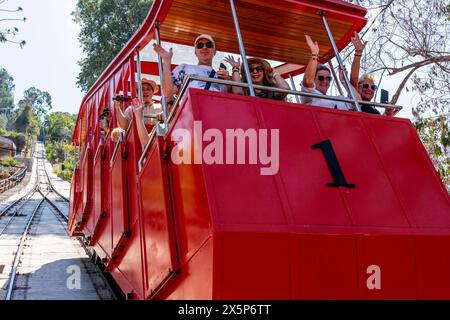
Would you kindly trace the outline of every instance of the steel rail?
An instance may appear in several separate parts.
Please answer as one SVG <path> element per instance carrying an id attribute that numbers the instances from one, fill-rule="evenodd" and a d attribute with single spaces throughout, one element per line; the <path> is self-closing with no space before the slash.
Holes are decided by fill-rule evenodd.
<path id="1" fill-rule="evenodd" d="M 18 211 L 24 207 L 34 194 L 35 192 L 36 194 L 37 190 L 36 188 L 34 189 L 18 200 L 24 200 L 24 203 L 23 203 L 18 207 L 5 225 L 1 231 L 0 229 L 0 236 L 3 235 L 3 234 L 5 231 L 14 220 L 16 218 Z M 13 207 L 11 207 L 7 210 L 9 211 L 13 209 Z M 30 194 L 31 194 L 27 199 L 26 197 Z"/>
<path id="2" fill-rule="evenodd" d="M 26 238 L 28 235 L 31 224 L 35 217 L 38 211 L 45 199 L 43 197 L 39 202 L 35 209 L 33 211 L 28 221 L 24 231 L 21 238 L 18 249 L 15 255 L 10 277 L 6 294 L 5 300 L 11 300 L 15 282 L 17 274 L 17 271 L 20 260 L 21 255 L 22 255 Z"/>

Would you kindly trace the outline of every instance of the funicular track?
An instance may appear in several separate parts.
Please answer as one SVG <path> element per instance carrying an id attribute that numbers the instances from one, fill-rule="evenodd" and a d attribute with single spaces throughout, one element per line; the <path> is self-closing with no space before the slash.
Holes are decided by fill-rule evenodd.
<path id="1" fill-rule="evenodd" d="M 98 270 L 89 260 L 82 242 L 69 239 L 67 232 L 67 216 L 68 200 L 55 189 L 45 167 L 44 146 L 37 143 L 35 157 L 34 187 L 25 194 L 0 211 L 0 299 L 10 300 L 21 299 L 113 299 L 114 296 Z M 72 281 L 67 280 L 70 275 L 69 270 L 75 275 Z"/>

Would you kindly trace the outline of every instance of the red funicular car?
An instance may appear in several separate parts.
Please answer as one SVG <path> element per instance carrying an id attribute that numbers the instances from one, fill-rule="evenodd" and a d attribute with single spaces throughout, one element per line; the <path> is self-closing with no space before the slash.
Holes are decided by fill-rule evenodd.
<path id="1" fill-rule="evenodd" d="M 240 54 L 244 62 L 248 56 L 270 59 L 276 70 L 285 78 L 303 73 L 311 53 L 303 35 L 308 34 L 320 44 L 319 60 L 325 63 L 350 43 L 351 36 L 366 25 L 366 9 L 338 0 L 196 0 L 155 0 L 141 26 L 92 87 L 82 102 L 73 139 L 79 161 L 72 180 L 69 230 L 73 236 L 83 236 L 106 271 L 110 273 L 128 299 L 450 299 L 450 203 L 449 196 L 409 120 L 298 104 L 295 96 L 301 95 L 293 81 L 290 102 L 188 88 L 191 80 L 210 81 L 247 87 L 253 86 L 224 80 L 189 78 L 170 109 L 163 97 L 164 120 L 150 131 L 150 140 L 144 149 L 140 146 L 135 121 L 115 143 L 109 133 L 101 134 L 99 115 L 106 106 L 112 114 L 109 131 L 118 125 L 112 99 L 118 93 L 135 98 L 144 76 L 159 80 L 162 63 L 150 47 L 156 41 L 167 48 L 177 43 L 173 67 L 193 55 L 192 43 L 200 33 L 212 34 L 221 53 Z M 217 138 L 229 138 L 228 132 L 248 133 L 243 139 L 232 140 L 232 153 L 220 158 L 204 134 L 209 130 Z M 177 155 L 199 161 L 174 161 L 173 155 L 181 146 L 190 147 Z M 239 163 L 238 143 L 244 144 L 245 154 Z M 208 149 L 214 161 L 201 161 L 204 154 Z M 270 149 L 272 158 L 270 164 L 266 161 Z"/>

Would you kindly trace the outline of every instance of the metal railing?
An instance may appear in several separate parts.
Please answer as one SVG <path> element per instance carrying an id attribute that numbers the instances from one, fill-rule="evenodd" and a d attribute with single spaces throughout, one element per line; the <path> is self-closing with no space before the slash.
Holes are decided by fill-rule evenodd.
<path id="1" fill-rule="evenodd" d="M 0 181 L 0 193 L 2 193 L 9 189 L 14 187 L 23 180 L 24 177 L 28 168 L 25 167 L 18 170 L 11 176 L 7 178 Z"/>
<path id="2" fill-rule="evenodd" d="M 220 79 L 191 76 L 187 76 L 176 100 L 175 101 L 167 119 L 166 127 L 168 132 L 172 121 L 176 113 L 185 93 L 188 88 L 191 81 L 209 82 L 245 88 L 249 88 L 251 86 L 246 83 Z M 302 96 L 337 101 L 351 103 L 355 106 L 355 102 L 362 104 L 369 104 L 369 102 L 361 100 L 354 100 L 350 98 L 335 96 L 326 96 L 326 95 L 283 89 L 275 87 L 270 87 L 258 85 L 252 85 L 256 89 L 277 92 L 281 93 L 292 94 L 296 96 Z M 139 172 L 141 171 L 146 159 L 146 155 L 152 144 L 157 131 L 155 125 L 154 127 L 149 135 L 149 139 L 143 151 L 138 163 Z M 370 102 L 370 106 L 385 108 L 394 108 L 397 112 L 404 108 L 401 106 L 382 103 Z"/>

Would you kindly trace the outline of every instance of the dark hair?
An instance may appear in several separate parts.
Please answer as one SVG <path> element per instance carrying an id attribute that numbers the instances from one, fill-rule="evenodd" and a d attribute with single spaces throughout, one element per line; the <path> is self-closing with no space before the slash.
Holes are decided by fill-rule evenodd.
<path id="1" fill-rule="evenodd" d="M 252 65 L 257 64 L 261 65 L 264 69 L 264 73 L 263 84 L 265 86 L 276 87 L 276 83 L 274 79 L 273 78 L 273 69 L 270 65 L 268 61 L 264 59 L 254 57 L 256 58 L 248 58 L 247 61 L 249 66 Z M 247 83 L 247 81 L 244 69 L 244 64 L 241 64 L 241 72 L 242 82 Z"/>
<path id="2" fill-rule="evenodd" d="M 319 64 L 316 69 L 316 74 L 315 72 L 316 76 L 318 72 L 322 70 L 328 71 L 331 75 L 331 73 L 330 69 L 326 66 L 322 64 Z"/>

